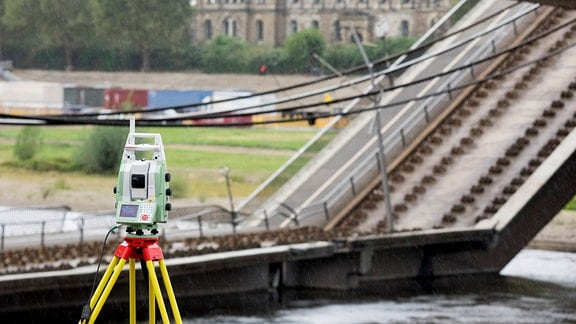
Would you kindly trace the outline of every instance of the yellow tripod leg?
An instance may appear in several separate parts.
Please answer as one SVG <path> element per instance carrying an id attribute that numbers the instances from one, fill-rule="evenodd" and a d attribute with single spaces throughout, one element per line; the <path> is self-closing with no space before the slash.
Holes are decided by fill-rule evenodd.
<path id="1" fill-rule="evenodd" d="M 181 324 L 182 322 L 178 306 L 176 300 L 172 285 L 171 284 L 166 265 L 165 264 L 164 259 L 159 259 L 159 266 L 164 283 L 165 288 L 166 288 L 169 300 L 171 307 L 176 323 Z"/>
<path id="2" fill-rule="evenodd" d="M 163 323 L 169 323 L 169 319 L 165 305 L 163 300 L 162 295 L 157 277 L 155 272 L 155 268 L 152 260 L 147 260 L 146 263 L 150 280 L 150 285 L 151 285 L 150 289 L 153 290 L 159 308 Z"/>
<path id="3" fill-rule="evenodd" d="M 130 320 L 130 324 L 136 324 L 136 278 L 135 263 L 135 259 L 130 258 L 129 261 L 129 306 Z"/>
<path id="4" fill-rule="evenodd" d="M 148 288 L 149 296 L 148 300 L 149 306 L 149 323 L 151 324 L 155 324 L 156 322 L 156 313 L 155 315 L 156 307 L 156 295 L 154 289 L 153 290 L 152 277 L 148 274 L 148 278 L 149 290 Z"/>
<path id="5" fill-rule="evenodd" d="M 101 296 L 102 291 L 108 282 L 109 279 L 117 263 L 118 263 L 119 257 L 114 256 L 107 268 L 93 295 L 90 300 L 90 309 L 93 309 L 97 302 Z"/>
<path id="6" fill-rule="evenodd" d="M 105 286 L 104 291 L 103 289 L 102 295 L 98 300 L 90 316 L 88 324 L 92 324 L 94 323 L 111 291 L 119 276 L 122 271 L 123 266 L 125 265 L 126 261 L 125 259 L 120 259 L 115 267 L 114 271 L 110 279 Z"/>

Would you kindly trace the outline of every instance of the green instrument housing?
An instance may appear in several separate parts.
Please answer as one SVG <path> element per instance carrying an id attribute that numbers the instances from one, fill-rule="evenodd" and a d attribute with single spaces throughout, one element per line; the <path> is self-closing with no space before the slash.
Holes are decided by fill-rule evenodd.
<path id="1" fill-rule="evenodd" d="M 171 191 L 169 187 L 170 175 L 167 171 L 167 166 L 162 142 L 160 134 L 142 133 L 136 133 L 131 130 L 126 142 L 118 175 L 117 185 L 115 189 L 116 222 L 127 226 L 126 231 L 127 235 L 140 237 L 145 236 L 154 236 L 158 234 L 158 223 L 166 223 L 171 205 L 168 201 Z M 137 152 L 152 152 L 152 159 L 137 159 Z M 140 140 L 154 142 L 152 143 L 138 143 Z"/>

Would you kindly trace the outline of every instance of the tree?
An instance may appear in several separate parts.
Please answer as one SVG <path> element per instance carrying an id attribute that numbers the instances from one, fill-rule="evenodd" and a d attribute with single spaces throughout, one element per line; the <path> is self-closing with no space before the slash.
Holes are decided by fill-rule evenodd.
<path id="1" fill-rule="evenodd" d="M 221 72 L 236 73 L 246 72 L 250 69 L 247 66 L 247 60 L 251 47 L 247 42 L 234 37 L 223 35 L 217 35 L 205 49 L 203 57 L 203 71 L 215 73 Z"/>
<path id="2" fill-rule="evenodd" d="M 26 161 L 32 159 L 36 153 L 41 141 L 41 132 L 38 127 L 28 126 L 24 126 L 18 134 L 14 148 L 14 153 L 20 161 Z"/>
<path id="3" fill-rule="evenodd" d="M 358 47 L 355 43 L 341 43 L 330 47 L 327 49 L 323 58 L 328 62 L 335 68 L 340 71 L 348 69 L 357 66 L 365 64 L 360 51 Z M 332 71 L 328 71 L 328 73 L 332 73 Z"/>
<path id="4" fill-rule="evenodd" d="M 288 57 L 289 64 L 293 70 L 290 72 L 306 72 L 311 73 L 316 70 L 319 71 L 319 64 L 313 56 L 313 54 L 322 55 L 326 47 L 326 44 L 322 36 L 318 30 L 314 28 L 310 28 L 294 34 L 286 40 L 285 47 Z"/>
<path id="5" fill-rule="evenodd" d="M 74 52 L 87 43 L 93 34 L 91 11 L 89 3 L 84 0 L 4 0 L 4 13 L 2 17 L 3 22 L 10 28 L 14 30 L 24 29 L 28 28 L 34 31 L 42 43 L 62 48 L 65 54 L 66 70 L 72 70 L 74 65 L 73 60 Z"/>
<path id="6" fill-rule="evenodd" d="M 4 1 L 0 1 L 0 61 L 4 60 L 3 53 L 3 51 L 5 40 L 7 36 L 7 32 L 5 24 L 2 22 L 1 18 L 4 14 Z"/>
<path id="7" fill-rule="evenodd" d="M 177 47 L 185 39 L 190 25 L 191 13 L 191 7 L 188 0 L 125 0 L 121 1 L 113 0 L 93 0 L 94 14 L 97 27 L 113 42 L 120 45 L 128 45 L 139 50 L 142 57 L 141 69 L 148 72 L 151 67 L 151 59 L 152 53 L 155 49 Z"/>
<path id="8" fill-rule="evenodd" d="M 88 173 L 111 173 L 117 171 L 120 164 L 121 159 L 127 134 L 127 130 L 114 127 L 99 126 L 92 129 L 89 137 L 81 148 L 78 157 L 77 163 L 81 169 Z"/>

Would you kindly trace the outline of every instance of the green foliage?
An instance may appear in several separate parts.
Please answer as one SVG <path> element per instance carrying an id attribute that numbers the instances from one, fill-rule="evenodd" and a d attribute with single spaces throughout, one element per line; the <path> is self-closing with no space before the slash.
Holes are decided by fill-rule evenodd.
<path id="1" fill-rule="evenodd" d="M 166 57 L 171 57 L 183 47 L 190 43 L 191 6 L 187 0 L 129 0 L 123 1 L 103 0 L 4 0 L 0 2 L 1 23 L 0 28 L 1 43 L 4 56 L 17 60 L 16 64 L 23 67 L 42 68 L 72 68 L 105 70 L 148 69 L 157 61 L 170 62 Z M 155 58 L 159 53 L 163 58 Z"/>
<path id="2" fill-rule="evenodd" d="M 285 45 L 286 55 L 287 53 L 288 72 L 300 73 L 304 72 L 309 73 L 320 68 L 319 64 L 312 54 L 316 54 L 322 57 L 326 46 L 325 42 L 319 31 L 313 27 L 294 34 L 287 39 Z"/>
<path id="3" fill-rule="evenodd" d="M 406 51 L 416 42 L 417 38 L 415 37 L 400 37 L 396 38 L 391 38 L 379 43 L 379 47 L 381 48 L 380 53 L 381 51 L 381 57 L 388 55 L 395 55 Z"/>
<path id="4" fill-rule="evenodd" d="M 138 70 L 140 66 L 140 57 L 137 49 L 132 48 L 128 46 L 114 46 L 103 41 L 99 41 L 97 42 L 88 44 L 84 47 L 81 48 L 76 52 L 75 61 L 76 68 L 80 70 L 116 71 L 127 70 Z"/>
<path id="5" fill-rule="evenodd" d="M 228 146 L 269 149 L 290 150 L 297 150 L 318 131 L 311 129 L 305 129 L 297 131 L 286 129 L 259 128 L 257 127 L 247 129 L 245 128 L 150 128 L 140 128 L 139 131 L 151 133 L 161 133 L 164 143 L 187 145 L 209 145 L 230 147 Z"/>
<path id="6" fill-rule="evenodd" d="M 255 73 L 258 71 L 258 67 L 263 64 L 267 66 L 269 72 L 277 74 L 286 72 L 286 64 L 287 56 L 286 51 L 282 48 L 273 48 L 262 46 L 251 46 L 250 53 L 247 65 L 249 69 L 248 73 Z"/>
<path id="7" fill-rule="evenodd" d="M 4 58 L 13 59 L 16 68 L 97 70 L 104 71 L 135 70 L 189 70 L 194 69 L 210 73 L 258 73 L 258 67 L 263 64 L 267 66 L 270 73 L 318 73 L 322 65 L 312 56 L 317 53 L 338 69 L 345 69 L 364 63 L 354 43 L 327 45 L 318 30 L 313 28 L 295 33 L 287 39 L 284 47 L 253 46 L 238 38 L 219 35 L 207 44 L 193 44 L 190 29 L 193 12 L 188 0 L 161 1 L 157 0 L 0 0 L 0 49 Z M 390 39 L 365 46 L 372 61 L 408 48 L 413 39 Z"/>
<path id="8" fill-rule="evenodd" d="M 128 131 L 117 127 L 94 127 L 89 137 L 81 147 L 79 154 L 77 154 L 77 163 L 84 172 L 91 173 L 112 173 L 117 172 L 121 159 L 122 154 Z"/>
<path id="9" fill-rule="evenodd" d="M 234 73 L 241 73 L 248 72 L 249 68 L 247 62 L 250 45 L 245 41 L 233 37 L 222 35 L 215 37 L 206 48 L 204 54 L 204 69 L 206 72 L 215 73 L 229 72 Z"/>
<path id="10" fill-rule="evenodd" d="M 2 19 L 3 23 L 10 29 L 14 31 L 21 29 L 27 30 L 30 33 L 36 35 L 36 39 L 46 46 L 61 49 L 66 67 L 72 69 L 74 52 L 84 45 L 93 33 L 93 29 L 91 14 L 91 9 L 88 2 L 84 0 L 5 0 L 5 8 Z"/>
<path id="11" fill-rule="evenodd" d="M 169 48 L 176 48 L 184 44 L 187 38 L 187 32 L 191 17 L 191 8 L 188 0 L 173 0 L 169 1 L 157 0 L 128 0 L 124 1 L 108 0 L 92 0 L 94 14 L 96 26 L 106 34 L 115 36 L 108 40 L 118 45 L 127 44 L 133 48 L 137 48 L 142 56 L 141 70 L 148 71 L 151 67 L 151 61 L 154 50 Z"/>
<path id="12" fill-rule="evenodd" d="M 16 142 L 14 148 L 14 153 L 18 160 L 23 161 L 27 161 L 32 159 L 37 152 L 38 148 L 41 143 L 41 133 L 39 128 L 31 126 L 27 126 L 22 128 L 17 137 Z"/>
<path id="13" fill-rule="evenodd" d="M 62 70 L 66 68 L 66 61 L 62 50 L 58 48 L 52 47 L 42 47 L 30 55 L 31 56 L 32 66 L 34 68 L 53 69 L 57 69 Z"/>
<path id="14" fill-rule="evenodd" d="M 565 207 L 565 209 L 569 210 L 576 211 L 576 197 L 575 197 L 571 199 Z"/>
<path id="15" fill-rule="evenodd" d="M 327 49 L 323 58 L 334 67 L 338 70 L 344 70 L 365 64 L 359 49 L 355 43 L 342 43 L 327 48 Z M 373 62 L 377 61 L 389 56 L 401 53 L 409 49 L 412 44 L 416 41 L 416 38 L 392 38 L 374 43 L 364 44 L 364 49 L 366 52 L 369 59 Z M 326 71 L 326 73 L 331 73 L 330 71 Z"/>
<path id="16" fill-rule="evenodd" d="M 37 4 L 36 0 L 5 0 L 1 3 L 3 4 L 2 21 L 4 25 L 9 27 L 16 28 L 22 28 L 31 27 L 33 24 L 33 22 L 29 20 Z"/>
<path id="17" fill-rule="evenodd" d="M 355 44 L 351 43 L 341 43 L 343 44 L 338 44 L 327 49 L 323 58 L 331 65 L 335 68 L 340 71 L 344 70 L 363 64 L 363 60 L 360 52 L 358 48 Z M 328 74 L 333 73 L 330 71 L 325 69 Z"/>

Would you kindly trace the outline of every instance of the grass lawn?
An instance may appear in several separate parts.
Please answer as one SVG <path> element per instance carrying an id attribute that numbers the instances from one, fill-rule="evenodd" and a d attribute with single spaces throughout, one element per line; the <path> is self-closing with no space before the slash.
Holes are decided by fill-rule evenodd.
<path id="1" fill-rule="evenodd" d="M 161 133 L 164 145 L 171 144 L 194 145 L 225 146 L 282 150 L 297 150 L 318 131 L 311 129 L 302 129 L 298 130 L 286 129 L 262 128 L 257 127 L 251 128 L 191 128 L 142 128 L 137 130 L 140 132 Z"/>
<path id="2" fill-rule="evenodd" d="M 226 146 L 283 150 L 297 150 L 316 133 L 317 129 L 292 129 L 255 127 L 251 128 L 213 128 L 177 127 L 155 128 L 143 127 L 136 130 L 141 133 L 158 133 L 162 135 L 162 139 L 165 146 L 177 144 L 182 145 L 199 145 Z M 89 137 L 92 126 L 48 127 L 40 127 L 43 143 L 80 143 Z M 18 126 L 8 126 L 0 129 L 0 141 L 9 142 L 15 142 L 22 127 Z M 120 129 L 128 131 L 128 127 Z"/>
<path id="3" fill-rule="evenodd" d="M 160 133 L 164 144 L 168 167 L 173 176 L 171 185 L 180 189 L 174 193 L 183 198 L 198 198 L 202 200 L 208 197 L 226 197 L 227 193 L 223 171 L 225 167 L 229 167 L 233 194 L 240 197 L 247 196 L 263 181 L 288 159 L 318 131 L 314 129 L 252 128 L 147 128 L 141 127 L 136 130 L 143 133 Z M 76 171 L 61 171 L 72 170 L 76 155 L 91 133 L 91 126 L 75 126 L 71 127 L 41 127 L 41 144 L 32 161 L 19 162 L 14 155 L 14 145 L 22 127 L 8 127 L 0 129 L 0 163 L 3 167 L 0 176 L 5 178 L 19 170 L 19 178 L 28 173 L 24 178 L 33 178 L 47 172 L 56 177 L 67 177 L 72 176 L 77 179 L 84 177 L 86 182 L 93 181 L 93 176 Z M 117 173 L 100 176 L 108 180 L 108 183 L 116 181 Z"/>

